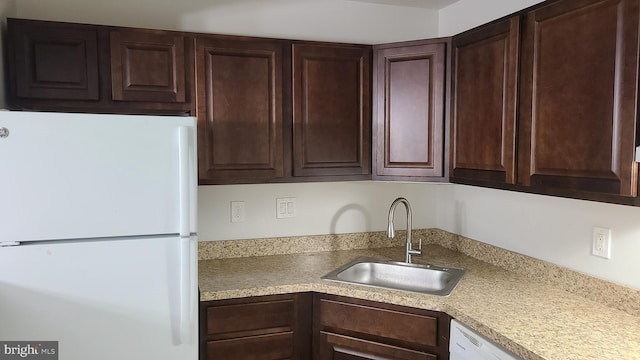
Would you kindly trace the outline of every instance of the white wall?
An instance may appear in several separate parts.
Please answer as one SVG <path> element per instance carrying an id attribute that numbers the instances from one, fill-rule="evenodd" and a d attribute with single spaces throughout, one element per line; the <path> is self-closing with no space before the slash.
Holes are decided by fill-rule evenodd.
<path id="1" fill-rule="evenodd" d="M 54 1 L 36 0 L 18 0 L 18 17 L 49 20 L 190 31 L 281 38 L 360 43 L 369 44 L 436 37 L 438 33 L 438 11 L 428 9 L 393 6 L 341 0 L 128 0 L 58 0 Z"/>
<path id="2" fill-rule="evenodd" d="M 438 199 L 437 226 L 442 229 L 510 250 L 544 260 L 578 271 L 640 289 L 640 208 L 635 207 L 520 193 L 459 185 L 438 188 Z M 612 229 L 612 258 L 608 260 L 590 255 L 593 226 L 603 227 Z"/>
<path id="3" fill-rule="evenodd" d="M 520 10 L 541 2 L 543 0 L 459 0 L 459 1 L 440 10 L 439 13 L 439 36 L 451 36 L 478 26 Z"/>
<path id="4" fill-rule="evenodd" d="M 428 228 L 436 226 L 436 204 L 427 199 L 436 199 L 439 187 L 450 187 L 450 184 L 434 185 L 362 181 L 358 182 L 307 183 L 293 184 L 206 186 L 199 186 L 199 236 L 201 240 L 214 240 L 328 234 L 386 230 L 389 207 L 395 198 L 402 196 L 407 198 L 412 206 L 413 228 Z M 297 218 L 276 219 L 276 201 L 277 197 L 296 197 L 297 205 Z M 230 223 L 230 201 L 245 201 L 246 221 L 242 223 Z M 397 229 L 405 229 L 406 212 L 401 204 L 395 214 Z"/>

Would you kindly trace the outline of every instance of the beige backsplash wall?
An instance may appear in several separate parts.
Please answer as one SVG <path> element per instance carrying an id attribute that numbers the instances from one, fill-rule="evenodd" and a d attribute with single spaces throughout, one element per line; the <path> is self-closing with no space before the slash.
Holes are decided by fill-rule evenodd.
<path id="1" fill-rule="evenodd" d="M 451 186 L 447 184 L 429 186 L 419 183 L 364 182 L 336 182 L 314 183 L 248 185 L 200 186 L 198 190 L 199 194 L 199 235 L 201 240 L 221 240 L 263 238 L 377 231 L 386 230 L 389 205 L 399 196 L 404 196 L 411 202 L 414 228 L 431 228 L 436 226 L 437 208 L 433 202 L 437 199 L 437 188 Z M 296 197 L 298 215 L 294 218 L 276 219 L 276 197 Z M 231 201 L 245 201 L 245 223 L 230 223 L 230 205 Z M 406 212 L 401 204 L 395 214 L 398 229 L 405 229 Z"/>
<path id="2" fill-rule="evenodd" d="M 363 182 L 250 185 L 204 186 L 199 187 L 199 234 L 201 240 L 220 240 L 378 231 L 386 230 L 388 207 L 396 196 L 406 196 L 412 204 L 414 228 L 438 228 L 489 244 L 546 261 L 600 278 L 640 289 L 640 221 L 640 208 L 458 185 L 446 184 L 375 182 Z M 612 228 L 612 259 L 604 260 L 590 255 L 592 226 Z M 298 217 L 293 219 L 275 219 L 275 197 L 298 197 Z M 230 201 L 246 201 L 246 223 L 230 223 Z M 399 208 L 396 217 L 399 228 L 404 229 L 404 209 Z"/>

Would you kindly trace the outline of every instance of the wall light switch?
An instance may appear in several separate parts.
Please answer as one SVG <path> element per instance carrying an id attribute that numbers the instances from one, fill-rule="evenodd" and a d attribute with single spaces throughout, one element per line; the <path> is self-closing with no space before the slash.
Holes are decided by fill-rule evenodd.
<path id="1" fill-rule="evenodd" d="M 243 201 L 232 201 L 231 204 L 231 211 L 230 215 L 232 224 L 233 223 L 240 223 L 245 221 L 245 202 Z"/>
<path id="2" fill-rule="evenodd" d="M 280 219 L 281 218 L 292 218 L 296 217 L 297 213 L 296 204 L 296 197 L 292 197 L 288 198 L 276 198 L 276 218 Z"/>
<path id="3" fill-rule="evenodd" d="M 593 227 L 592 251 L 592 255 L 600 257 L 607 259 L 611 259 L 611 229 L 604 228 L 598 227 Z"/>

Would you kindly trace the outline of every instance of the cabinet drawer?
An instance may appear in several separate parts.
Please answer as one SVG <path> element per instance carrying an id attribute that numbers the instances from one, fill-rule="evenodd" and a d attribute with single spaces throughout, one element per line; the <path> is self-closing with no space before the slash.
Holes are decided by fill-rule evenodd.
<path id="1" fill-rule="evenodd" d="M 386 359 L 409 360 L 436 360 L 437 356 L 433 354 L 375 342 L 326 332 L 320 332 L 320 353 L 319 360 L 330 359 Z"/>
<path id="2" fill-rule="evenodd" d="M 293 332 L 281 333 L 222 340 L 211 341 L 207 342 L 207 355 L 206 359 L 233 359 L 272 360 L 289 359 L 293 358 L 293 351 L 294 347 L 293 340 Z"/>
<path id="3" fill-rule="evenodd" d="M 270 301 L 240 304 L 233 304 L 212 306 L 207 309 L 207 335 L 232 335 L 236 333 L 254 331 L 265 329 L 272 329 L 272 332 L 290 331 L 292 329 L 295 317 L 295 304 L 292 299 L 284 300 Z"/>
<path id="4" fill-rule="evenodd" d="M 429 346 L 437 346 L 437 339 L 438 319 L 434 317 L 378 308 L 362 305 L 346 303 L 321 298 L 319 306 L 320 312 L 321 326 L 349 331 Z"/>

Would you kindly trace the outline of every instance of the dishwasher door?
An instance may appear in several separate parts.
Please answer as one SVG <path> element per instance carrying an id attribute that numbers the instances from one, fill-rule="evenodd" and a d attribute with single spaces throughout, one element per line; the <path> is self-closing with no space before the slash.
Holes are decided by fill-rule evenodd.
<path id="1" fill-rule="evenodd" d="M 452 320 L 450 328 L 450 360 L 521 360 L 519 358 L 494 344 L 468 328 L 456 320 Z"/>

